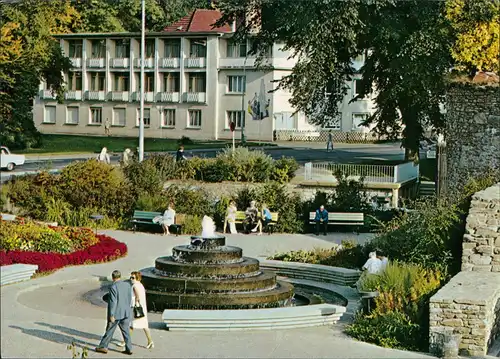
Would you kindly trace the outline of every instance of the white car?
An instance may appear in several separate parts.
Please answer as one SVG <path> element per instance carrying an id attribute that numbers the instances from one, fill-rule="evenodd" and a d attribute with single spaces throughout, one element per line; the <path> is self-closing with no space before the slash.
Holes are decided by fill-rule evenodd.
<path id="1" fill-rule="evenodd" d="M 23 165 L 25 162 L 25 157 L 24 155 L 20 155 L 12 154 L 8 148 L 4 146 L 0 146 L 0 168 L 4 168 L 8 170 L 9 171 L 11 171 L 17 166 Z"/>

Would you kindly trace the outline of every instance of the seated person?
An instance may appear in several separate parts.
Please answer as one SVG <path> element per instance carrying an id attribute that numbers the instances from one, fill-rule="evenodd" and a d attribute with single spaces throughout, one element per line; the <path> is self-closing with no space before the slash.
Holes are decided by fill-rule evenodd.
<path id="1" fill-rule="evenodd" d="M 320 225 L 323 225 L 323 232 L 325 236 L 327 232 L 328 218 L 328 213 L 326 209 L 325 210 L 324 205 L 321 205 L 319 209 L 316 212 L 315 220 L 316 224 L 316 235 L 319 235 L 320 229 Z"/>
<path id="2" fill-rule="evenodd" d="M 173 203 L 170 203 L 167 209 L 164 213 L 161 222 L 160 222 L 164 231 L 164 235 L 168 235 L 170 234 L 169 230 L 170 226 L 174 225 L 175 221 L 176 212 L 175 212 Z"/>
<path id="3" fill-rule="evenodd" d="M 256 202 L 255 201 L 251 201 L 250 203 L 250 207 L 247 208 L 245 212 L 245 216 L 244 227 L 245 233 L 248 234 L 250 233 L 250 228 L 256 225 L 257 224 L 258 216 L 258 210 L 256 206 Z"/>
<path id="4" fill-rule="evenodd" d="M 376 252 L 372 252 L 369 254 L 369 258 L 365 264 L 363 265 L 362 270 L 366 271 L 369 274 L 379 274 L 382 270 L 382 261 L 377 257 L 377 253 Z"/>
<path id="5" fill-rule="evenodd" d="M 388 264 L 388 259 L 382 251 L 378 250 L 377 251 L 377 258 L 380 259 L 381 263 L 381 271 L 384 271 Z"/>
<path id="6" fill-rule="evenodd" d="M 266 204 L 263 204 L 262 207 L 261 216 L 258 220 L 257 226 L 253 229 L 252 228 L 252 232 L 257 232 L 255 231 L 259 230 L 259 235 L 262 235 L 262 231 L 263 227 L 267 227 L 267 225 L 271 222 L 272 218 L 271 212 L 268 209 Z"/>
<path id="7" fill-rule="evenodd" d="M 237 233 L 236 228 L 236 222 L 235 224 L 237 211 L 236 203 L 233 201 L 231 201 L 227 209 L 226 213 L 226 217 L 225 219 L 223 233 L 226 233 L 227 224 L 229 223 L 229 225 L 230 233 L 234 234 Z"/>

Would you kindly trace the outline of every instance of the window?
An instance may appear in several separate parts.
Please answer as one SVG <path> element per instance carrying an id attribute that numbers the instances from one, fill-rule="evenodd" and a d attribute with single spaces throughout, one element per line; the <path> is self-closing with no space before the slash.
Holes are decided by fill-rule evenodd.
<path id="1" fill-rule="evenodd" d="M 361 86 L 361 79 L 355 79 L 353 82 L 353 97 L 357 97 L 360 92 Z"/>
<path id="2" fill-rule="evenodd" d="M 195 93 L 202 93 L 206 91 L 205 73 L 194 73 L 189 75 L 189 77 L 188 92 Z"/>
<path id="3" fill-rule="evenodd" d="M 201 110 L 189 110 L 189 118 L 188 127 L 193 128 L 200 128 L 201 126 Z"/>
<path id="4" fill-rule="evenodd" d="M 81 91 L 82 89 L 82 74 L 79 72 L 69 72 L 68 75 L 68 90 L 71 91 Z"/>
<path id="5" fill-rule="evenodd" d="M 145 50 L 146 50 L 145 54 L 145 58 L 154 58 L 155 56 L 155 40 L 153 39 L 147 39 L 145 42 Z M 139 39 L 139 54 L 140 52 L 141 44 Z"/>
<path id="6" fill-rule="evenodd" d="M 246 41 L 242 43 L 237 43 L 231 40 L 227 40 L 227 57 L 232 58 L 242 57 L 246 57 L 247 55 L 247 45 Z"/>
<path id="7" fill-rule="evenodd" d="M 92 40 L 91 53 L 91 58 L 105 58 L 106 56 L 106 49 L 105 40 Z"/>
<path id="8" fill-rule="evenodd" d="M 362 124 L 370 115 L 366 113 L 360 113 L 356 114 L 353 114 L 352 117 L 352 130 L 359 130 L 366 126 L 363 126 Z"/>
<path id="9" fill-rule="evenodd" d="M 204 39 L 192 39 L 190 45 L 190 57 L 197 58 L 205 58 L 206 56 L 206 40 Z"/>
<path id="10" fill-rule="evenodd" d="M 124 108 L 114 108 L 113 111 L 113 125 L 118 126 L 125 126 L 126 124 L 126 109 Z"/>
<path id="11" fill-rule="evenodd" d="M 115 57 L 118 58 L 128 58 L 130 54 L 130 44 L 128 40 L 116 40 L 115 43 Z"/>
<path id="12" fill-rule="evenodd" d="M 164 109 L 163 114 L 163 121 L 162 126 L 167 127 L 175 127 L 175 109 Z"/>
<path id="13" fill-rule="evenodd" d="M 102 108 L 94 107 L 95 108 L 90 108 L 90 123 L 93 124 L 102 124 Z"/>
<path id="14" fill-rule="evenodd" d="M 340 116 L 334 118 L 330 118 L 324 123 L 323 128 L 328 129 L 336 130 L 340 130 L 341 128 L 341 115 L 338 115 Z"/>
<path id="15" fill-rule="evenodd" d="M 149 127 L 151 122 L 150 117 L 151 109 L 149 108 L 144 108 L 144 125 L 148 127 Z M 137 109 L 137 126 L 139 126 L 140 122 L 140 109 Z"/>
<path id="16" fill-rule="evenodd" d="M 70 40 L 69 43 L 69 57 L 72 58 L 80 58 L 82 57 L 83 49 L 83 44 L 82 40 Z"/>
<path id="17" fill-rule="evenodd" d="M 240 130 L 243 126 L 245 122 L 245 112 L 243 111 L 227 111 L 227 119 L 226 128 L 230 128 L 230 123 L 233 122 L 235 123 L 235 128 Z"/>
<path id="18" fill-rule="evenodd" d="M 56 106 L 45 106 L 45 111 L 43 123 L 56 123 Z"/>
<path id="19" fill-rule="evenodd" d="M 166 92 L 172 93 L 173 92 L 180 92 L 180 78 L 179 73 L 166 73 L 164 76 L 164 87 L 163 91 Z"/>
<path id="20" fill-rule="evenodd" d="M 127 73 L 115 73 L 114 77 L 115 79 L 115 85 L 114 90 L 117 91 L 125 91 L 123 92 L 129 91 L 129 74 Z"/>
<path id="21" fill-rule="evenodd" d="M 165 52 L 164 57 L 167 58 L 179 58 L 180 56 L 180 40 L 165 40 L 164 45 L 165 43 Z"/>
<path id="22" fill-rule="evenodd" d="M 233 93 L 241 93 L 245 92 L 246 88 L 246 78 L 243 76 L 228 76 L 228 92 Z"/>
<path id="23" fill-rule="evenodd" d="M 89 74 L 91 78 L 90 91 L 105 91 L 105 75 L 106 74 L 97 72 L 95 73 L 89 73 Z"/>
<path id="24" fill-rule="evenodd" d="M 264 58 L 265 57 L 272 57 L 272 45 L 261 45 L 262 50 Z M 249 49 L 253 50 L 256 46 L 254 40 L 250 39 L 249 40 Z M 282 47 L 281 45 L 280 47 Z M 259 53 L 260 55 L 260 52 Z"/>
<path id="25" fill-rule="evenodd" d="M 66 123 L 69 124 L 78 124 L 79 122 L 79 107 L 67 107 L 67 114 Z"/>

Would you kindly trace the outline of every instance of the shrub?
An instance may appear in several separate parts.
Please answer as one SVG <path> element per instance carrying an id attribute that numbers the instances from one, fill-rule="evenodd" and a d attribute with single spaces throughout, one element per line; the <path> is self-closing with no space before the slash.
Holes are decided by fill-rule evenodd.
<path id="1" fill-rule="evenodd" d="M 294 251 L 282 253 L 278 253 L 266 259 L 279 260 L 287 262 L 297 262 L 304 263 L 319 264 L 325 259 L 336 254 L 338 249 L 335 247 L 330 248 L 332 249 L 315 248 L 309 251 L 303 250 Z"/>
<path id="2" fill-rule="evenodd" d="M 339 170 L 334 173 L 337 180 L 337 185 L 333 195 L 331 198 L 331 202 L 330 207 L 332 211 L 345 212 L 360 212 L 367 213 L 370 209 L 364 189 L 364 180 L 362 176 L 359 181 L 353 180 L 349 180 L 347 176 Z"/>
<path id="3" fill-rule="evenodd" d="M 286 183 L 291 181 L 295 177 L 295 173 L 300 167 L 295 158 L 282 156 L 280 159 L 274 161 L 273 166 L 271 173 L 270 179 L 279 183 Z"/>
<path id="4" fill-rule="evenodd" d="M 233 180 L 247 182 L 264 182 L 269 179 L 273 165 L 273 159 L 262 151 L 258 150 L 252 151 L 244 147 L 240 147 L 233 150 L 229 148 L 225 149 L 217 155 L 216 165 L 221 165 L 226 173 L 226 180 Z"/>
<path id="5" fill-rule="evenodd" d="M 160 191 L 163 185 L 164 180 L 161 173 L 157 168 L 153 162 L 148 159 L 142 162 L 133 161 L 123 169 L 126 177 L 131 184 L 133 189 L 136 194 L 149 193 L 154 193 Z"/>
<path id="6" fill-rule="evenodd" d="M 167 208 L 169 203 L 169 199 L 161 192 L 157 194 L 142 193 L 138 198 L 136 204 L 135 209 L 139 210 L 155 212 L 164 212 Z"/>
<path id="7" fill-rule="evenodd" d="M 202 231 L 202 217 L 201 217 L 197 215 L 187 215 L 186 218 L 185 222 L 182 229 L 184 234 L 196 235 L 200 235 Z"/>
<path id="8" fill-rule="evenodd" d="M 167 199 L 169 204 L 171 200 L 175 205 L 175 209 L 176 213 L 202 217 L 205 215 L 213 216 L 214 212 L 214 206 L 215 202 L 206 191 L 198 188 L 194 188 L 187 186 L 170 186 L 162 192 L 161 196 Z M 166 209 L 165 207 L 162 211 Z"/>

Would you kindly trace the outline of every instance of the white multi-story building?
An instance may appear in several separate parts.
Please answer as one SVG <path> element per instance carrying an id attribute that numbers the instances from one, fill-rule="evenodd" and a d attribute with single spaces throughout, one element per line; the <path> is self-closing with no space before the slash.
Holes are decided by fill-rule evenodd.
<path id="1" fill-rule="evenodd" d="M 290 94 L 284 91 L 268 92 L 278 86 L 274 81 L 290 73 L 295 62 L 277 43 L 269 51 L 269 71 L 255 70 L 255 58 L 247 55 L 248 43 L 235 43 L 232 39 L 234 28 L 227 26 L 213 29 L 212 24 L 221 16 L 218 10 L 197 10 L 159 33 L 146 33 L 145 56 L 144 117 L 146 137 L 178 138 L 185 136 L 195 139 L 229 139 L 231 135 L 229 127 L 232 120 L 239 132 L 244 122 L 247 139 L 273 140 L 273 130 L 281 129 L 314 130 L 315 126 L 309 124 L 303 114 L 295 112 L 289 102 Z M 42 83 L 34 108 L 34 120 L 37 127 L 42 133 L 61 134 L 83 134 L 104 135 L 106 121 L 111 125 L 110 133 L 115 136 L 138 136 L 140 92 L 140 33 L 98 33 L 86 34 L 78 33 L 58 36 L 65 54 L 71 59 L 74 68 L 65 75 L 67 86 L 64 104 L 58 104 L 53 94 Z M 348 103 L 356 94 L 356 80 L 352 81 L 350 92 L 341 106 L 342 118 L 326 127 L 346 132 L 363 130 L 358 124 L 372 112 L 372 103 L 369 99 Z M 361 66 L 362 59 L 354 59 L 355 66 Z"/>

